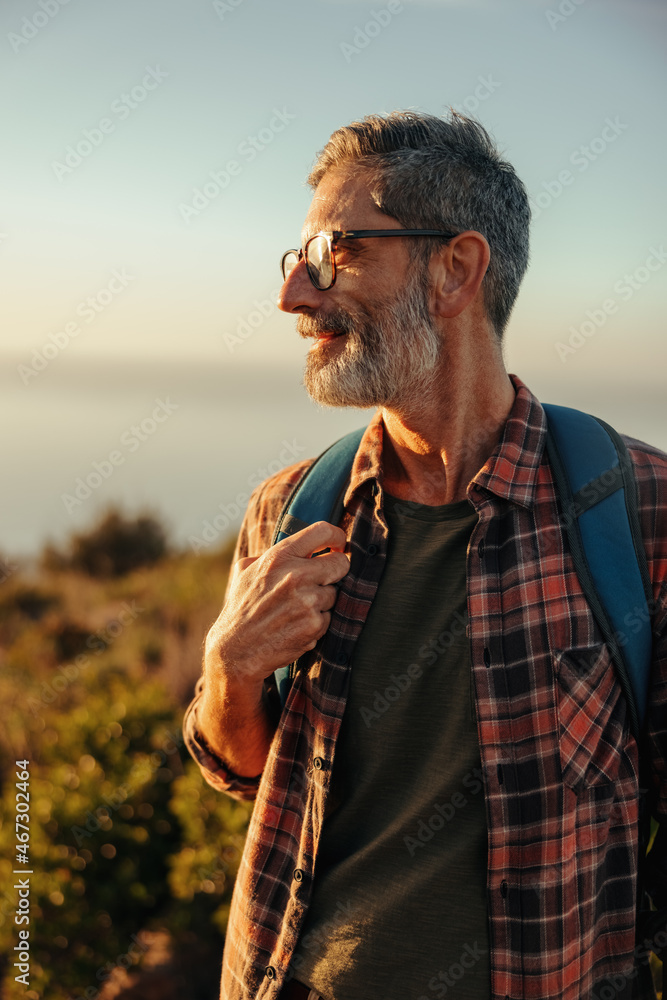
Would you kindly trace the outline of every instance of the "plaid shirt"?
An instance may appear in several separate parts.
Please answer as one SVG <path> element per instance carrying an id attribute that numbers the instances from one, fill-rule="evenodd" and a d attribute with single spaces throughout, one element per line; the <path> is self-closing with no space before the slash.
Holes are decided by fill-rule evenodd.
<path id="1" fill-rule="evenodd" d="M 517 377 L 511 376 L 517 395 L 499 444 L 468 486 L 467 497 L 479 513 L 467 554 L 468 618 L 488 831 L 488 908 L 492 999 L 576 1000 L 628 997 L 637 975 L 646 975 L 648 948 L 637 944 L 638 751 L 615 670 L 578 581 L 559 520 L 554 485 L 545 450 L 546 420 L 542 406 Z M 186 743 L 210 785 L 234 797 L 256 800 L 233 896 L 223 963 L 221 996 L 229 1000 L 275 1000 L 286 980 L 310 897 L 337 738 L 345 706 L 354 649 L 381 578 L 387 551 L 388 530 L 382 511 L 382 420 L 379 410 L 366 430 L 354 462 L 341 523 L 349 540 L 351 569 L 340 585 L 328 633 L 300 663 L 260 781 L 234 775 L 206 745 L 196 723 L 201 680 L 183 723 Z M 647 724 L 650 779 L 656 817 L 667 818 L 667 454 L 626 437 L 641 494 L 639 508 L 653 591 L 654 659 Z M 293 486 L 310 462 L 300 462 L 271 477 L 252 493 L 234 556 L 259 555 L 270 546 L 275 522 Z M 417 983 L 415 996 L 429 991 Z"/>

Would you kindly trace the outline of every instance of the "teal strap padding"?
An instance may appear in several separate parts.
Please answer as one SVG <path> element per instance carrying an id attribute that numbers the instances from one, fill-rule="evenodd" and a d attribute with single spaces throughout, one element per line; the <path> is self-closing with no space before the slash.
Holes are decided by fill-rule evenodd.
<path id="1" fill-rule="evenodd" d="M 274 532 L 273 545 L 294 533 L 286 530 L 285 520 L 288 515 L 307 525 L 330 518 L 335 503 L 349 476 L 353 461 L 366 428 L 364 427 L 351 432 L 333 444 L 315 460 L 305 472 L 292 491 Z"/>
<path id="2" fill-rule="evenodd" d="M 638 739 L 646 711 L 652 640 L 648 602 L 648 570 L 637 515 L 636 487 L 629 458 L 623 442 L 613 430 L 593 416 L 569 408 L 546 404 L 548 427 L 547 447 L 560 498 L 562 523 L 567 534 L 577 574 L 593 614 L 610 649 L 629 708 L 632 732 Z"/>
<path id="3" fill-rule="evenodd" d="M 281 703 L 284 707 L 291 685 L 290 668 L 289 665 L 275 669 L 274 676 Z"/>
<path id="4" fill-rule="evenodd" d="M 272 544 L 275 544 L 304 527 L 320 520 L 331 520 L 334 524 L 338 519 L 334 511 L 348 481 L 353 461 L 366 428 L 362 427 L 349 433 L 332 445 L 316 459 L 305 472 L 294 488 L 277 523 Z M 291 684 L 291 677 L 296 664 L 275 669 L 274 675 L 281 702 L 284 706 Z"/>

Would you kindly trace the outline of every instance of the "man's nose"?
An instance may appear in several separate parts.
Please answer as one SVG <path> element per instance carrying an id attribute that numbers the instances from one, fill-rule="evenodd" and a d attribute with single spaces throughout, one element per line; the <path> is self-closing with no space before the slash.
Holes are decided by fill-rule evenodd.
<path id="1" fill-rule="evenodd" d="M 323 305 L 323 297 L 326 293 L 316 288 L 309 278 L 305 261 L 301 260 L 295 265 L 287 278 L 285 279 L 277 300 L 278 308 L 288 313 L 298 313 L 315 311 Z"/>

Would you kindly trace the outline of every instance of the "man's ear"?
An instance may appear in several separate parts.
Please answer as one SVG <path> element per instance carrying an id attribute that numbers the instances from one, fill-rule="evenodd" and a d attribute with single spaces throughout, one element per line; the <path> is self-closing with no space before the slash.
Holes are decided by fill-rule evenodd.
<path id="1" fill-rule="evenodd" d="M 477 296 L 490 261 L 490 249 L 486 238 L 478 231 L 470 230 L 458 235 L 432 256 L 429 266 L 431 285 L 431 307 L 434 315 L 449 318 L 455 317 L 464 311 Z"/>

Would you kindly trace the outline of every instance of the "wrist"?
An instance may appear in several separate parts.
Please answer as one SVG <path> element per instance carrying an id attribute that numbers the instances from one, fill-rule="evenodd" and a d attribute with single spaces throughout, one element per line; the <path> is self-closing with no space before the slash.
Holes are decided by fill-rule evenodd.
<path id="1" fill-rule="evenodd" d="M 207 715 L 213 705 L 218 707 L 218 715 L 223 706 L 233 704 L 236 712 L 240 710 L 244 714 L 253 714 L 260 711 L 263 704 L 265 692 L 263 678 L 252 674 L 245 669 L 225 663 L 219 658 L 206 659 L 204 665 L 204 680 L 202 700 L 202 706 Z"/>

